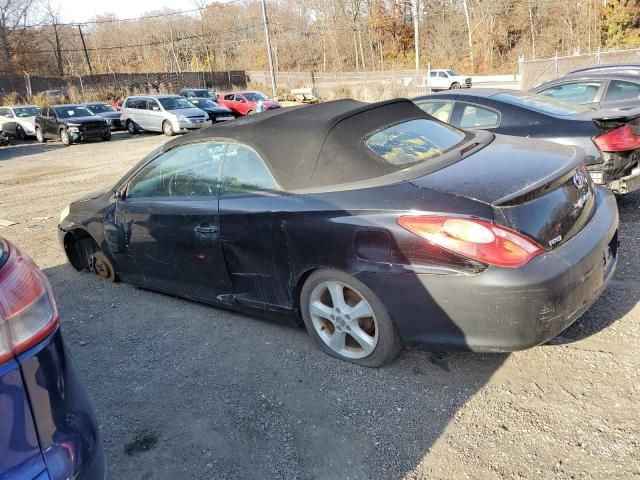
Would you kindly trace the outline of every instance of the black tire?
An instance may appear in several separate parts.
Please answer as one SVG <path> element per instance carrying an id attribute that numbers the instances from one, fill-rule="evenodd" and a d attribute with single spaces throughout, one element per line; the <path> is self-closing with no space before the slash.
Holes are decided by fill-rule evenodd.
<path id="1" fill-rule="evenodd" d="M 450 88 L 451 89 L 460 89 L 461 87 L 459 83 L 457 82 L 453 82 Z"/>
<path id="2" fill-rule="evenodd" d="M 130 135 L 135 135 L 139 133 L 139 130 L 136 124 L 131 120 L 127 120 L 126 125 L 127 130 Z"/>
<path id="3" fill-rule="evenodd" d="M 47 139 L 44 135 L 41 129 L 42 128 L 36 127 L 35 132 L 36 130 L 36 137 L 38 142 L 41 143 L 46 143 Z"/>
<path id="4" fill-rule="evenodd" d="M 165 120 L 162 125 L 162 130 L 165 135 L 170 136 L 174 136 L 175 132 L 172 125 L 170 121 L 166 120 Z"/>
<path id="5" fill-rule="evenodd" d="M 111 132 L 108 132 L 108 133 L 100 137 L 104 141 L 110 141 L 112 137 L 112 136 Z"/>
<path id="6" fill-rule="evenodd" d="M 21 141 L 26 139 L 26 135 L 24 130 L 20 125 L 16 125 L 16 138 Z"/>
<path id="7" fill-rule="evenodd" d="M 61 142 L 66 146 L 67 146 L 71 145 L 72 141 L 69 133 L 65 128 L 61 129 L 59 133 Z"/>
<path id="8" fill-rule="evenodd" d="M 404 347 L 396 326 L 385 307 L 375 294 L 364 284 L 349 274 L 335 269 L 322 269 L 314 272 L 307 278 L 301 290 L 300 297 L 300 307 L 304 323 L 310 336 L 319 348 L 327 354 L 344 361 L 355 363 L 367 367 L 380 367 L 394 359 Z M 351 358 L 341 355 L 328 346 L 318 333 L 313 323 L 310 312 L 310 304 L 311 296 L 315 289 L 326 282 L 338 282 L 345 285 L 347 289 L 352 288 L 365 300 L 369 303 L 375 317 L 377 332 L 377 342 L 373 351 L 363 358 Z"/>

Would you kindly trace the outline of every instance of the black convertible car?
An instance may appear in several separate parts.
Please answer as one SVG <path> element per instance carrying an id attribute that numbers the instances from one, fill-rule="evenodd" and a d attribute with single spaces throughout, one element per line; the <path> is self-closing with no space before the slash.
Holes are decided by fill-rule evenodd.
<path id="1" fill-rule="evenodd" d="M 606 287 L 616 265 L 618 213 L 614 195 L 592 183 L 583 165 L 583 151 L 548 143 L 459 130 L 434 119 L 407 100 L 369 104 L 341 101 L 274 111 L 217 125 L 172 141 L 149 155 L 112 187 L 76 201 L 61 213 L 60 240 L 71 264 L 78 270 L 89 269 L 109 280 L 119 278 L 139 286 L 243 311 L 305 324 L 318 346 L 331 355 L 367 366 L 378 366 L 393 358 L 403 346 L 487 351 L 523 349 L 547 341 L 577 319 Z"/>
<path id="2" fill-rule="evenodd" d="M 479 129 L 501 134 L 548 140 L 564 145 L 577 146 L 585 150 L 587 155 L 585 161 L 591 176 L 596 184 L 605 185 L 617 194 L 621 195 L 629 193 L 640 188 L 640 109 L 630 110 L 599 110 L 579 105 L 573 105 L 545 96 L 513 90 L 487 89 L 471 89 L 473 90 L 437 93 L 412 99 L 418 106 L 438 119 L 460 128 Z"/>

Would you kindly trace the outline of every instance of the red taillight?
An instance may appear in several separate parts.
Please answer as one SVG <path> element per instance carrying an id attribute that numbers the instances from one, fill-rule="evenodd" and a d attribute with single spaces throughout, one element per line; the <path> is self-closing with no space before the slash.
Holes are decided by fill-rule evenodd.
<path id="1" fill-rule="evenodd" d="M 473 219 L 436 216 L 401 216 L 397 221 L 400 226 L 438 246 L 469 258 L 485 263 L 502 267 L 516 268 L 525 264 L 535 256 L 544 251 L 541 247 L 529 239 L 513 231 L 495 224 Z"/>
<path id="2" fill-rule="evenodd" d="M 640 148 L 640 136 L 636 136 L 629 125 L 623 125 L 614 129 L 595 138 L 595 142 L 600 150 L 604 152 L 617 152 L 634 150 Z"/>
<path id="3" fill-rule="evenodd" d="M 0 362 L 4 361 L 23 352 L 37 343 L 54 331 L 58 323 L 58 314 L 49 282 L 44 275 L 31 260 L 10 244 L 5 247 L 9 254 L 7 261 L 0 269 Z M 5 243 L 0 240 L 3 248 Z"/>

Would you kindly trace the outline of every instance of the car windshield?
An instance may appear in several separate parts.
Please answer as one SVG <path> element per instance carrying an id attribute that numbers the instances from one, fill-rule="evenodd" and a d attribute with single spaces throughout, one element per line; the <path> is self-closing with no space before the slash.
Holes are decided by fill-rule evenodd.
<path id="1" fill-rule="evenodd" d="M 190 92 L 193 93 L 196 97 L 201 98 L 213 98 L 214 96 L 207 90 L 194 90 Z"/>
<path id="2" fill-rule="evenodd" d="M 15 108 L 14 111 L 16 117 L 23 118 L 36 116 L 40 113 L 41 109 L 40 107 L 21 107 L 19 108 Z"/>
<path id="3" fill-rule="evenodd" d="M 160 98 L 159 101 L 165 110 L 174 110 L 192 108 L 195 106 L 183 97 L 167 97 L 165 98 Z"/>
<path id="4" fill-rule="evenodd" d="M 504 92 L 496 95 L 493 98 L 499 101 L 503 101 L 510 104 L 527 108 L 538 112 L 561 116 L 576 114 L 592 110 L 588 107 L 572 104 L 549 97 L 541 95 L 529 93 L 525 95 L 519 95 Z"/>
<path id="5" fill-rule="evenodd" d="M 58 117 L 63 119 L 80 117 L 84 117 L 93 116 L 93 113 L 84 106 L 70 106 L 66 107 L 58 107 L 54 109 Z"/>
<path id="6" fill-rule="evenodd" d="M 450 126 L 428 119 L 417 119 L 397 124 L 375 133 L 366 140 L 367 147 L 383 159 L 394 170 L 398 170 L 424 162 L 439 156 L 459 144 L 465 137 L 465 133 Z"/>
<path id="7" fill-rule="evenodd" d="M 447 73 L 451 76 L 461 76 L 461 74 L 453 70 L 447 70 Z"/>
<path id="8" fill-rule="evenodd" d="M 88 105 L 87 108 L 92 112 L 96 114 L 116 111 L 112 106 L 105 104 L 97 104 L 93 105 Z"/>
<path id="9" fill-rule="evenodd" d="M 248 100 L 254 102 L 263 101 L 267 101 L 268 97 L 263 94 L 259 92 L 248 92 L 243 94 L 244 97 Z"/>
<path id="10" fill-rule="evenodd" d="M 196 99 L 192 100 L 192 103 L 198 107 L 209 108 L 214 108 L 219 106 L 216 102 L 210 99 L 206 98 L 198 98 L 200 99 Z"/>

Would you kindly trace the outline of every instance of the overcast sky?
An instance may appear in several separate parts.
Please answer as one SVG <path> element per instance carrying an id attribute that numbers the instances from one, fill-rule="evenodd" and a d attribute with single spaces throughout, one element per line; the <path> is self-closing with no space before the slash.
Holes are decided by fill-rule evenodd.
<path id="1" fill-rule="evenodd" d="M 112 13 L 116 15 L 120 18 L 130 18 L 140 16 L 147 12 L 161 10 L 168 7 L 178 10 L 188 10 L 197 7 L 194 3 L 188 0 L 177 1 L 161 0 L 60 0 L 54 0 L 53 4 L 59 6 L 62 21 L 69 22 L 75 21 L 80 22 L 91 19 L 97 15 L 108 13 Z"/>

